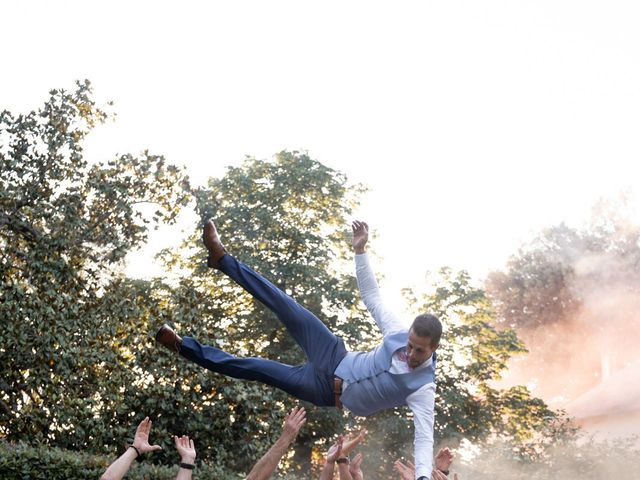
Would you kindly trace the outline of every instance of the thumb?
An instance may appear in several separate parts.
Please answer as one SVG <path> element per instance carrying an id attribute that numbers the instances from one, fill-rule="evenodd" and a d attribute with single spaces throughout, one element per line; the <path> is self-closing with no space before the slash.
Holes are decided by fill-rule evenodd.
<path id="1" fill-rule="evenodd" d="M 150 446 L 150 451 L 162 450 L 162 447 L 159 445 L 154 445 Z"/>

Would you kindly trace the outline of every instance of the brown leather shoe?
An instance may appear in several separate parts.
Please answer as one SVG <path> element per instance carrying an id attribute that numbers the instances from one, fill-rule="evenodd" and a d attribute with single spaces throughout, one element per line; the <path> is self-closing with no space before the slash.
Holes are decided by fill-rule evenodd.
<path id="1" fill-rule="evenodd" d="M 203 241 L 209 253 L 207 260 L 207 264 L 209 267 L 219 269 L 219 261 L 226 253 L 224 246 L 220 240 L 219 236 L 214 223 L 212 219 L 208 219 L 204 226 L 203 233 Z"/>
<path id="2" fill-rule="evenodd" d="M 179 353 L 182 342 L 182 338 L 176 334 L 176 333 L 172 328 L 165 324 L 158 331 L 155 336 L 156 342 L 173 351 Z"/>

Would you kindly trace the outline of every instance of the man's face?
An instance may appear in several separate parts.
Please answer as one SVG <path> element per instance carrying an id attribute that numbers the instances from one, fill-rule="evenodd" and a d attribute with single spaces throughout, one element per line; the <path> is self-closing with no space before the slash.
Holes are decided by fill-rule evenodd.
<path id="1" fill-rule="evenodd" d="M 406 352 L 407 354 L 407 362 L 410 368 L 415 369 L 429 359 L 437 348 L 438 345 L 432 346 L 430 337 L 424 337 L 418 336 L 412 328 L 409 333 Z"/>

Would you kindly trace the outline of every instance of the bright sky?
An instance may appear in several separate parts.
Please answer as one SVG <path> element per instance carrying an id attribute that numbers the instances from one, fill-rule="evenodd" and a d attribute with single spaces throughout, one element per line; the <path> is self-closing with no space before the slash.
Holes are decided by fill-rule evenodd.
<path id="1" fill-rule="evenodd" d="M 390 286 L 420 281 L 425 271 L 445 264 L 470 270 L 477 278 L 497 267 L 537 230 L 561 221 L 580 224 L 597 198 L 631 190 L 639 212 L 638 169 L 640 150 L 640 4 L 636 1 L 491 0 L 477 1 L 247 1 L 203 2 L 115 1 L 105 2 L 20 0 L 0 3 L 0 40 L 2 47 L 2 74 L 0 78 L 0 107 L 22 112 L 41 105 L 51 88 L 72 87 L 74 79 L 90 78 L 100 101 L 114 100 L 118 121 L 100 128 L 88 139 L 87 154 L 94 161 L 146 148 L 188 168 L 196 184 L 224 172 L 224 166 L 237 164 L 247 155 L 265 158 L 282 149 L 306 149 L 313 157 L 371 188 L 358 215 L 378 230 L 378 251 Z M 178 241 L 165 229 L 155 236 L 149 252 Z M 142 272 L 140 263 L 130 271 Z"/>

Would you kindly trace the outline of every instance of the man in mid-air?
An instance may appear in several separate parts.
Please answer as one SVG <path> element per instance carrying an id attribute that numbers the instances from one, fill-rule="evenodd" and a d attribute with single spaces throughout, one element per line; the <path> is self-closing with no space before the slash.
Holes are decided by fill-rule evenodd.
<path id="1" fill-rule="evenodd" d="M 207 261 L 209 267 L 220 270 L 276 314 L 306 355 L 308 363 L 293 366 L 262 358 L 239 358 L 212 346 L 202 345 L 189 336 L 182 338 L 165 324 L 157 333 L 155 338 L 159 343 L 207 369 L 235 378 L 258 381 L 276 387 L 298 398 L 320 406 L 346 408 L 356 415 L 367 416 L 382 410 L 408 404 L 414 415 L 416 476 L 418 480 L 430 478 L 432 473 L 435 384 L 435 351 L 438 347 L 443 327 L 436 317 L 430 314 L 419 314 L 408 329 L 384 304 L 365 250 L 368 239 L 367 223 L 355 221 L 352 225 L 357 280 L 363 301 L 383 333 L 383 341 L 370 352 L 347 352 L 343 340 L 331 332 L 317 317 L 260 275 L 227 253 L 212 220 L 205 222 L 203 239 L 209 253 Z"/>

